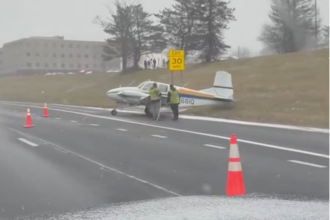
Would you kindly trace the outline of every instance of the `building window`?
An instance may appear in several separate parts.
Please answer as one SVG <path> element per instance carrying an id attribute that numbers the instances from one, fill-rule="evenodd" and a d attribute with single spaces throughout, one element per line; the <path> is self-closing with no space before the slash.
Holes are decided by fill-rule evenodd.
<path id="1" fill-rule="evenodd" d="M 70 68 L 73 68 L 75 66 L 72 64 L 70 64 Z"/>
<path id="2" fill-rule="evenodd" d="M 57 44 L 53 43 L 53 47 L 56 47 L 56 45 Z"/>
<path id="3" fill-rule="evenodd" d="M 30 43 L 26 43 L 26 46 L 30 46 Z"/>
<path id="4" fill-rule="evenodd" d="M 53 67 L 57 67 L 57 64 L 55 63 L 53 63 Z"/>
<path id="5" fill-rule="evenodd" d="M 69 44 L 69 48 L 72 48 L 72 44 Z"/>
<path id="6" fill-rule="evenodd" d="M 27 67 L 31 67 L 31 63 L 27 63 Z"/>
<path id="7" fill-rule="evenodd" d="M 36 57 L 39 57 L 39 53 L 36 53 Z"/>
<path id="8" fill-rule="evenodd" d="M 86 54 L 85 57 L 86 58 L 90 57 Z"/>
<path id="9" fill-rule="evenodd" d="M 78 48 L 80 48 L 80 45 L 78 44 L 75 46 Z"/>
<path id="10" fill-rule="evenodd" d="M 40 64 L 38 63 L 36 63 L 36 67 L 39 68 Z"/>
<path id="11" fill-rule="evenodd" d="M 61 57 L 64 58 L 65 56 L 65 54 L 62 54 Z"/>
<path id="12" fill-rule="evenodd" d="M 81 64 L 78 64 L 77 67 L 80 68 L 81 68 Z"/>
<path id="13" fill-rule="evenodd" d="M 85 64 L 85 68 L 89 68 L 89 65 L 87 64 Z"/>
<path id="14" fill-rule="evenodd" d="M 61 47 L 64 48 L 64 44 L 61 44 Z"/>
<path id="15" fill-rule="evenodd" d="M 27 54 L 25 55 L 29 57 L 30 55 L 30 53 L 25 53 Z"/>
<path id="16" fill-rule="evenodd" d="M 53 54 L 53 57 L 56 57 L 56 54 Z"/>
<path id="17" fill-rule="evenodd" d="M 48 63 L 46 63 L 43 65 L 47 68 L 48 67 Z"/>
<path id="18" fill-rule="evenodd" d="M 68 56 L 71 58 L 74 56 L 71 54 Z"/>
<path id="19" fill-rule="evenodd" d="M 39 45 L 39 43 L 34 44 L 36 45 L 37 48 Z"/>
<path id="20" fill-rule="evenodd" d="M 80 58 L 81 57 L 78 53 L 77 57 Z"/>
<path id="21" fill-rule="evenodd" d="M 93 67 L 96 68 L 97 68 L 97 64 L 93 64 Z"/>
<path id="22" fill-rule="evenodd" d="M 90 47 L 87 45 L 84 47 L 87 49 Z"/>
<path id="23" fill-rule="evenodd" d="M 61 67 L 64 68 L 65 68 L 65 64 L 62 64 Z"/>
<path id="24" fill-rule="evenodd" d="M 45 45 L 46 49 L 48 46 L 47 42 Z"/>
<path id="25" fill-rule="evenodd" d="M 43 55 L 46 57 L 48 57 L 48 54 Z"/>

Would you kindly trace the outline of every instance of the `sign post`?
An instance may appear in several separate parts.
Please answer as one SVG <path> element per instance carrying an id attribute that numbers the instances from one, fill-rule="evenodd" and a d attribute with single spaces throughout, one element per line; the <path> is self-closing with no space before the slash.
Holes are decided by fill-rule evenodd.
<path id="1" fill-rule="evenodd" d="M 185 68 L 185 64 L 184 66 L 185 61 L 184 58 L 185 58 L 184 54 L 184 50 L 169 50 L 168 54 L 169 60 L 169 69 L 171 72 L 171 83 L 174 84 L 173 73 L 175 71 L 180 71 L 180 79 L 182 82 L 182 72 Z"/>

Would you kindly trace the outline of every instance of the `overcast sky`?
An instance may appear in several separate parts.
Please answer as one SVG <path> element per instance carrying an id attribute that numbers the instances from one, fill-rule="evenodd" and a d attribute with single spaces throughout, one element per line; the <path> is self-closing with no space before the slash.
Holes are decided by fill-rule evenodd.
<path id="1" fill-rule="evenodd" d="M 4 43 L 31 36 L 53 36 L 58 35 L 63 36 L 67 39 L 78 40 L 93 40 L 100 41 L 104 40 L 107 36 L 100 27 L 92 23 L 93 18 L 98 15 L 103 17 L 107 16 L 107 5 L 112 5 L 113 0 L 0 0 L 0 46 Z M 263 23 L 267 22 L 268 18 L 267 15 L 269 11 L 271 0 L 231 0 L 231 6 L 236 8 L 235 14 L 237 21 L 230 23 L 230 29 L 226 31 L 225 38 L 226 43 L 235 48 L 239 46 L 245 46 L 255 52 L 259 52 L 262 46 L 256 39 L 259 33 Z M 148 12 L 153 13 L 157 12 L 165 7 L 170 7 L 174 0 L 134 0 L 142 4 Z M 317 0 L 324 26 L 329 24 L 329 0 Z"/>

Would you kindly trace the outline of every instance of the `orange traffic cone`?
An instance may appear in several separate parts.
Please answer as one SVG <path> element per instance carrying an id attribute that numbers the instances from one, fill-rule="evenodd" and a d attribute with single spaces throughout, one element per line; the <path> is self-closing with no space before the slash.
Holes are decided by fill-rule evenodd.
<path id="1" fill-rule="evenodd" d="M 43 117 L 49 117 L 48 112 L 47 104 L 45 102 L 43 112 Z"/>
<path id="2" fill-rule="evenodd" d="M 230 142 L 229 161 L 228 172 L 226 190 L 226 195 L 229 196 L 233 196 L 244 195 L 245 193 L 244 183 L 243 178 L 242 169 L 240 159 L 239 152 L 235 135 L 231 135 Z"/>
<path id="3" fill-rule="evenodd" d="M 26 117 L 26 122 L 24 127 L 26 128 L 33 127 L 32 122 L 31 113 L 30 115 L 30 110 L 28 107 Z"/>

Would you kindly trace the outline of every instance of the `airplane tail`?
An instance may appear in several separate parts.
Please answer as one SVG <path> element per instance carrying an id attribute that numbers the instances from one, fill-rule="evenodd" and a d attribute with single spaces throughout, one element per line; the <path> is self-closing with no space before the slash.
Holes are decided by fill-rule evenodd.
<path id="1" fill-rule="evenodd" d="M 224 71 L 218 71 L 215 76 L 214 81 L 213 87 L 206 89 L 200 91 L 211 94 L 212 94 L 220 98 L 228 99 L 233 100 L 233 90 L 232 79 L 231 74 L 228 73 Z"/>

